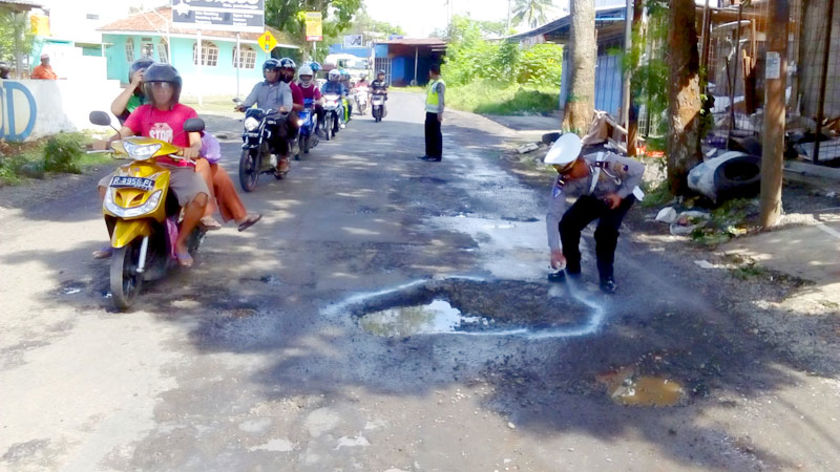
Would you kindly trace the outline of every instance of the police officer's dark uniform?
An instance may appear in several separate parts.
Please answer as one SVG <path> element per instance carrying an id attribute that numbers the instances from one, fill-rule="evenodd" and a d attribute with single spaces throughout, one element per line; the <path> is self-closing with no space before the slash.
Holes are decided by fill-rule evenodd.
<path id="1" fill-rule="evenodd" d="M 549 246 L 553 254 L 561 249 L 566 261 L 566 273 L 572 277 L 581 273 L 581 254 L 579 248 L 581 231 L 593 220 L 600 219 L 594 235 L 596 243 L 596 256 L 601 289 L 612 294 L 616 288 L 613 270 L 614 256 L 622 220 L 634 202 L 643 196 L 638 188 L 645 168 L 641 162 L 607 151 L 579 156 L 581 148 L 580 138 L 571 133 L 565 133 L 555 144 L 547 155 L 544 162 L 555 166 L 560 174 L 552 187 L 546 219 Z M 566 195 L 580 197 L 567 210 Z M 576 166 L 589 171 L 578 170 L 583 176 L 573 177 L 572 168 Z M 620 201 L 612 203 L 608 200 L 616 194 Z"/>

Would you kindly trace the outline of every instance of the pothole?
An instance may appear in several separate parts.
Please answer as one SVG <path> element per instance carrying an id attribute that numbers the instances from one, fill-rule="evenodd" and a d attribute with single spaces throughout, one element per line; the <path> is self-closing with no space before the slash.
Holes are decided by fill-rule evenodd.
<path id="1" fill-rule="evenodd" d="M 684 404 L 687 399 L 687 392 L 681 383 L 667 377 L 644 375 L 638 375 L 632 367 L 605 374 L 599 376 L 597 380 L 606 386 L 608 395 L 616 403 L 627 406 L 673 407 Z"/>
<path id="2" fill-rule="evenodd" d="M 373 293 L 356 295 L 328 309 L 326 314 L 336 316 L 351 316 L 364 331 L 378 336 L 393 337 L 446 334 L 484 336 L 525 336 L 529 338 L 569 337 L 590 334 L 598 329 L 604 316 L 604 310 L 599 302 L 585 298 L 579 294 L 540 283 L 517 281 L 494 281 L 465 278 L 448 278 L 436 280 L 418 281 L 388 290 Z"/>

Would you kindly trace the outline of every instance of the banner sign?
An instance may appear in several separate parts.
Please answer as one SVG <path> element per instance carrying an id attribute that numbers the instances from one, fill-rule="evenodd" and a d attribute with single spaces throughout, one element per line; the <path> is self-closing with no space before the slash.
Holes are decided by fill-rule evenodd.
<path id="1" fill-rule="evenodd" d="M 262 33 L 265 29 L 264 18 L 265 0 L 171 0 L 173 25 L 189 27 L 204 30 L 218 30 L 244 32 L 253 32 Z"/>
<path id="2" fill-rule="evenodd" d="M 343 39 L 343 46 L 345 49 L 356 48 L 360 48 L 364 47 L 363 36 L 362 34 L 355 34 L 351 35 L 345 35 Z"/>
<path id="3" fill-rule="evenodd" d="M 318 11 L 316 12 L 305 12 L 306 32 L 306 41 L 323 41 L 322 22 L 322 13 Z"/>

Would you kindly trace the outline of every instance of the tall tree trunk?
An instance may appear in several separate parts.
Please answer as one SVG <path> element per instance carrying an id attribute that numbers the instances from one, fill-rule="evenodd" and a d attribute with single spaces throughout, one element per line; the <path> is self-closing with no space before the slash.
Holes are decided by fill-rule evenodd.
<path id="1" fill-rule="evenodd" d="M 628 120 L 628 134 L 627 139 L 628 147 L 627 151 L 629 156 L 636 156 L 638 152 L 637 144 L 638 138 L 638 112 L 640 104 L 636 102 L 631 92 L 631 99 Z M 634 0 L 634 6 L 632 24 L 632 29 L 634 33 L 634 41 L 639 40 L 639 44 L 634 44 L 633 48 L 642 48 L 646 40 L 644 32 L 642 30 L 642 14 L 644 7 L 644 0 Z M 634 72 L 639 65 L 635 63 L 630 65 Z"/>
<path id="2" fill-rule="evenodd" d="M 586 134 L 591 123 L 594 111 L 595 95 L 595 72 L 597 49 L 595 30 L 595 15 L 594 0 L 571 0 L 570 8 L 571 24 L 571 52 L 572 56 L 570 76 L 570 85 L 565 106 L 563 128 L 568 129 L 581 135 Z"/>
<path id="3" fill-rule="evenodd" d="M 670 79 L 669 84 L 669 126 L 666 145 L 667 153 L 668 175 L 671 191 L 675 195 L 682 195 L 688 192 L 687 179 L 688 171 L 701 160 L 700 138 L 701 126 L 701 118 L 700 113 L 702 105 L 700 93 L 699 54 L 697 46 L 698 38 L 695 23 L 695 0 L 671 0 L 669 14 L 670 29 L 668 34 Z"/>

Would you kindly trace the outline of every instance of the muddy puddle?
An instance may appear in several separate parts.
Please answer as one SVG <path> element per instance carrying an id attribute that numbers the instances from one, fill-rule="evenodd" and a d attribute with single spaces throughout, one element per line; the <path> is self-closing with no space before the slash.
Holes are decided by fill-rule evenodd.
<path id="1" fill-rule="evenodd" d="M 367 314 L 359 319 L 359 327 L 372 334 L 385 337 L 403 337 L 424 334 L 438 334 L 464 332 L 469 332 L 490 325 L 490 320 L 476 316 L 466 316 L 448 302 L 444 300 L 434 300 L 430 303 L 425 305 L 396 307 Z"/>
<path id="2" fill-rule="evenodd" d="M 608 396 L 617 404 L 628 406 L 653 407 L 671 407 L 683 405 L 687 399 L 687 392 L 681 383 L 666 377 L 643 375 L 639 375 L 632 369 L 621 369 L 621 370 L 598 376 L 598 381 L 606 386 Z"/>

